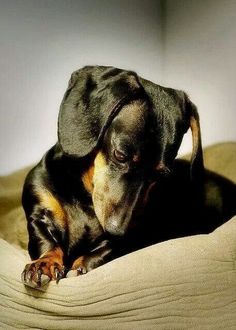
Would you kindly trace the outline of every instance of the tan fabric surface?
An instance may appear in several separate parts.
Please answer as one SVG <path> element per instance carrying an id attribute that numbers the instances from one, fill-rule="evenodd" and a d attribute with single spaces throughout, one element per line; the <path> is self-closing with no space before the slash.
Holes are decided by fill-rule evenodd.
<path id="1" fill-rule="evenodd" d="M 1 253 L 0 288 L 1 297 L 0 324 L 3 329 L 13 328 L 60 329 L 236 329 L 236 217 L 209 235 L 202 235 L 174 240 L 155 245 L 125 256 L 107 264 L 81 277 L 61 280 L 59 284 L 51 283 L 45 292 L 41 292 L 31 289 L 26 289 L 20 281 L 20 273 L 26 261 L 25 256 L 18 250 L 2 240 L 0 244 Z"/>
<path id="2" fill-rule="evenodd" d="M 236 142 L 224 142 L 226 143 L 221 143 L 217 144 L 204 148 L 204 163 L 206 168 L 216 173 L 224 176 L 232 181 L 236 183 Z M 186 155 L 188 156 L 182 158 L 190 159 L 190 155 Z"/>
<path id="3" fill-rule="evenodd" d="M 0 237 L 15 245 L 20 247 L 26 249 L 27 247 L 28 236 L 26 226 L 26 221 L 23 209 L 21 206 L 21 197 L 24 180 L 30 168 L 27 168 L 16 172 L 8 176 L 0 177 Z"/>

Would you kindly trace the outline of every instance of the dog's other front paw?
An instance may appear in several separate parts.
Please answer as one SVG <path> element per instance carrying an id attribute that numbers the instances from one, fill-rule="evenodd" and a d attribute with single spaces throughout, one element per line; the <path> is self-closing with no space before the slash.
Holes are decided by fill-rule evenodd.
<path id="1" fill-rule="evenodd" d="M 81 275 L 83 275 L 92 270 L 100 266 L 105 263 L 105 259 L 100 256 L 88 255 L 86 256 L 82 256 L 76 259 L 73 264 L 71 268 L 67 273 L 66 277 L 75 277 Z"/>
<path id="2" fill-rule="evenodd" d="M 45 285 L 50 281 L 52 280 L 56 280 L 58 282 L 62 277 L 63 279 L 64 275 L 65 269 L 63 265 L 57 262 L 52 258 L 46 257 L 42 257 L 26 265 L 21 275 L 22 282 L 26 285 L 35 288 L 39 288 Z"/>
<path id="3" fill-rule="evenodd" d="M 104 264 L 112 259 L 112 250 L 110 246 L 110 242 L 107 240 L 102 240 L 99 245 L 86 255 L 78 257 L 73 263 L 71 268 L 67 273 L 66 277 L 73 277 L 86 274 L 88 272 Z"/>
<path id="4" fill-rule="evenodd" d="M 86 257 L 84 256 L 80 256 L 82 257 L 77 258 L 74 262 L 71 268 L 67 273 L 66 276 L 67 278 L 71 277 L 75 277 L 77 276 L 86 274 L 89 270 L 87 266 L 88 266 L 87 264 Z"/>

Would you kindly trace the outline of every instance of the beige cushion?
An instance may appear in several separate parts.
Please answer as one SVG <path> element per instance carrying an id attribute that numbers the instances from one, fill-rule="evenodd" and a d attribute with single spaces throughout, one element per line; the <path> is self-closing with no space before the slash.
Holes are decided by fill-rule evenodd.
<path id="1" fill-rule="evenodd" d="M 23 253 L 15 248 L 5 241 L 0 240 L 0 284 L 0 302 L 2 306 L 0 310 L 0 324 L 3 329 L 11 328 L 64 329 L 231 329 L 236 329 L 236 216 L 211 234 L 196 236 L 173 240 L 154 245 L 118 259 L 103 266 L 85 275 L 75 278 L 62 279 L 58 284 L 51 282 L 45 292 L 24 287 L 20 280 L 20 274 L 27 260 Z"/>

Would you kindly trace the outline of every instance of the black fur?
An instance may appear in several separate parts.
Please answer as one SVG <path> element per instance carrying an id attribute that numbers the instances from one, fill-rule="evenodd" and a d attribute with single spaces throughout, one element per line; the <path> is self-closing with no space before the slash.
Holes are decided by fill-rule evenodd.
<path id="1" fill-rule="evenodd" d="M 172 238 L 201 233 L 208 233 L 236 213 L 236 189 L 234 183 L 203 169 L 200 130 L 198 134 L 198 143 L 193 153 L 191 163 L 175 159 L 184 134 L 190 126 L 191 117 L 199 125 L 197 109 L 183 92 L 160 86 L 139 77 L 136 73 L 115 68 L 98 66 L 84 68 L 73 73 L 61 105 L 58 124 L 58 142 L 45 155 L 40 162 L 28 175 L 25 182 L 22 201 L 28 222 L 29 240 L 29 253 L 33 260 L 40 258 L 41 254 L 59 247 L 63 252 L 63 265 L 70 269 L 75 259 L 81 256 L 86 256 L 81 273 L 88 271 L 120 255 L 151 244 Z M 99 189 L 95 193 L 87 191 L 82 178 L 84 174 L 91 167 L 98 152 L 102 153 L 106 166 L 106 182 L 101 184 L 103 188 Z M 55 214 L 41 204 L 35 190 L 43 188 L 54 196 L 66 214 L 65 224 L 61 225 L 55 218 Z M 40 278 L 35 275 L 39 268 L 41 273 L 45 272 L 40 262 L 26 267 L 23 278 L 25 282 L 34 281 L 40 284 Z M 119 161 L 113 156 L 116 149 L 126 157 L 125 161 Z M 98 217 L 100 206 L 104 207 L 104 215 L 105 223 Z M 152 182 L 157 183 L 147 196 L 147 188 Z M 135 111 L 130 114 L 126 111 Z"/>

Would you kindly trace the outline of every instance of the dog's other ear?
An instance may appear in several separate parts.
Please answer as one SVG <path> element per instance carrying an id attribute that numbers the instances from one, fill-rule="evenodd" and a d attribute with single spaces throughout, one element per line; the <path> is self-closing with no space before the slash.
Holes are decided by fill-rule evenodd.
<path id="1" fill-rule="evenodd" d="M 72 74 L 69 84 L 61 104 L 60 109 L 58 123 L 58 139 L 64 153 L 71 156 L 78 157 L 83 157 L 89 154 L 95 149 L 102 138 L 107 128 L 122 106 L 137 95 L 142 89 L 136 74 L 130 71 L 126 71 L 112 67 L 96 66 L 86 66 Z"/>
<path id="2" fill-rule="evenodd" d="M 192 136 L 192 146 L 191 167 L 191 177 L 192 181 L 198 182 L 202 181 L 204 170 L 203 153 L 202 149 L 201 134 L 199 118 L 199 114 L 198 113 L 197 108 L 190 100 L 186 93 L 182 93 L 184 94 L 184 106 L 189 123 L 189 126 L 191 130 Z"/>
<path id="3" fill-rule="evenodd" d="M 160 86 L 141 78 L 140 80 L 148 96 L 156 118 L 157 124 L 157 137 L 159 142 L 160 162 L 161 165 L 168 168 L 176 157 L 184 135 L 190 127 L 192 132 L 192 138 L 193 144 L 191 162 L 191 179 L 196 182 L 202 179 L 204 171 L 200 128 L 199 117 L 196 106 L 192 103 L 184 92 L 177 90 Z"/>

